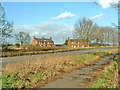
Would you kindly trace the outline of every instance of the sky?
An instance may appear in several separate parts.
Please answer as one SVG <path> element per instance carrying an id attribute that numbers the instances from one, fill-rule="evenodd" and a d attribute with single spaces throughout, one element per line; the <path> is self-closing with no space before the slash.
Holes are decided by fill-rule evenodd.
<path id="1" fill-rule="evenodd" d="M 33 36 L 36 36 L 36 38 L 40 38 L 44 36 L 45 38 L 49 38 L 52 37 L 56 45 L 57 44 L 61 44 L 65 42 L 65 41 L 68 37 L 73 38 L 72 34 L 74 29 L 74 26 L 76 22 L 79 18 L 85 17 L 92 20 L 100 26 L 108 26 L 115 27 L 110 23 L 115 23 L 117 26 L 118 22 L 118 14 L 117 10 L 111 7 L 110 4 L 111 3 L 115 2 L 115 0 L 109 0 L 105 2 L 104 1 L 106 0 L 99 0 L 98 3 L 99 4 L 96 4 L 92 2 L 2 2 L 3 8 L 4 6 L 4 10 L 6 13 L 8 22 L 9 21 L 14 22 L 14 27 L 13 25 L 14 31 L 13 29 L 13 34 L 16 34 L 22 31 L 30 34 L 31 38 L 31 40 L 33 40 Z M 10 41 L 14 44 L 16 43 L 15 39 L 14 38 L 9 40 Z"/>

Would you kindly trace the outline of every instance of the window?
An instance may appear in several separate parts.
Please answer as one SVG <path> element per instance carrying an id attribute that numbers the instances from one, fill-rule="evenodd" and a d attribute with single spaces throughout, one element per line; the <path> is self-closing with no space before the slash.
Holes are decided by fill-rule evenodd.
<path id="1" fill-rule="evenodd" d="M 72 43 L 73 45 L 73 42 Z"/>
<path id="2" fill-rule="evenodd" d="M 74 45 L 74 48 L 76 48 L 76 45 Z"/>
<path id="3" fill-rule="evenodd" d="M 73 48 L 73 45 L 72 46 Z"/>
<path id="4" fill-rule="evenodd" d="M 79 45 L 76 46 L 79 47 Z"/>
<path id="5" fill-rule="evenodd" d="M 80 43 L 78 42 L 77 42 L 78 44 Z"/>

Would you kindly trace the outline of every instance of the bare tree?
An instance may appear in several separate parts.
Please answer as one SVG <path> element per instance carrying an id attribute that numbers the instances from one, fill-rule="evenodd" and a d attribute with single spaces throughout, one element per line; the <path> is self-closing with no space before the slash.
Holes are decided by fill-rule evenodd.
<path id="1" fill-rule="evenodd" d="M 107 26 L 105 28 L 104 26 L 105 38 L 105 43 L 109 45 L 110 44 L 111 32 L 112 28 Z"/>
<path id="2" fill-rule="evenodd" d="M 93 41 L 94 39 L 96 43 L 100 42 L 100 28 L 96 23 L 93 29 L 94 30 L 93 34 L 94 32 L 94 36 Z"/>
<path id="3" fill-rule="evenodd" d="M 118 37 L 118 33 L 116 28 L 114 28 L 106 26 L 107 27 L 99 27 L 98 31 L 97 29 L 95 35 L 95 40 L 97 37 L 100 43 L 101 41 L 102 46 L 104 44 L 108 45 L 113 44 L 114 45 L 119 43 L 117 43 Z"/>
<path id="4" fill-rule="evenodd" d="M 117 0 L 119 1 L 115 3 L 111 3 L 112 8 L 114 8 L 117 12 L 118 10 L 117 14 L 118 12 L 118 25 L 116 25 L 115 23 L 111 23 L 117 28 L 118 28 L 118 35 L 117 33 L 118 37 L 117 36 L 119 44 L 120 46 L 120 0 Z M 95 5 L 99 5 L 98 4 L 97 0 L 94 0 L 94 3 Z M 93 0 L 92 0 L 92 1 L 93 1 Z"/>
<path id="5" fill-rule="evenodd" d="M 100 27 L 100 32 L 99 30 L 100 37 L 99 38 L 102 45 L 104 44 L 105 35 L 104 28 L 105 27 Z"/>
<path id="6" fill-rule="evenodd" d="M 112 28 L 111 33 L 111 43 L 113 43 L 113 45 L 117 45 L 118 43 L 118 32 L 116 28 Z"/>
<path id="7" fill-rule="evenodd" d="M 6 39 L 12 37 L 11 32 L 12 34 L 13 28 L 13 23 L 7 21 L 6 17 L 6 13 L 4 11 L 4 7 L 3 9 L 2 5 L 0 1 L 0 40 L 3 42 L 0 42 L 0 44 L 6 44 L 6 42 L 7 44 Z"/>
<path id="8" fill-rule="evenodd" d="M 30 43 L 30 37 L 29 33 L 21 32 L 17 33 L 19 34 L 15 34 L 16 39 L 19 44 L 20 42 L 22 46 L 24 44 L 25 45 Z"/>
<path id="9" fill-rule="evenodd" d="M 94 28 L 93 30 L 95 23 L 94 25 L 93 21 L 84 17 L 79 19 L 78 19 L 75 25 L 74 24 L 74 28 L 73 37 L 76 37 L 80 39 L 81 41 L 86 40 L 87 43 L 91 41 L 93 39 L 94 35 L 93 31 L 94 33 Z"/>

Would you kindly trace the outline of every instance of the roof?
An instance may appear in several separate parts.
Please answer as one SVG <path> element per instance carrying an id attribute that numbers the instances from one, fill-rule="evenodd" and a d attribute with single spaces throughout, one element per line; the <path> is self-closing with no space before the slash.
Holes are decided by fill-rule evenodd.
<path id="1" fill-rule="evenodd" d="M 45 39 L 39 38 L 34 38 L 39 42 L 54 42 L 50 39 L 47 39 L 43 38 Z"/>
<path id="2" fill-rule="evenodd" d="M 79 39 L 70 39 L 71 42 L 82 42 L 80 41 L 86 42 L 86 40 L 84 38 L 83 40 Z"/>

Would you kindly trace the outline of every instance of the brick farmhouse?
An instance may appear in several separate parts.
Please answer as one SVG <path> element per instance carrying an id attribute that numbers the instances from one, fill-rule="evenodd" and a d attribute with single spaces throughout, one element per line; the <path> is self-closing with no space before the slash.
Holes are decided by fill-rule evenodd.
<path id="1" fill-rule="evenodd" d="M 88 41 L 88 46 L 86 43 L 84 39 L 82 43 L 81 41 L 78 37 L 78 39 L 70 39 L 68 36 L 68 47 L 73 48 L 82 47 L 86 47 L 86 46 L 90 47 L 90 43 Z"/>
<path id="2" fill-rule="evenodd" d="M 33 46 L 38 45 L 46 47 L 46 46 L 50 47 L 48 46 L 54 46 L 54 41 L 53 41 L 51 36 L 50 39 L 47 39 L 43 37 L 41 38 L 35 38 L 35 35 L 34 37 L 31 43 L 32 43 Z"/>

